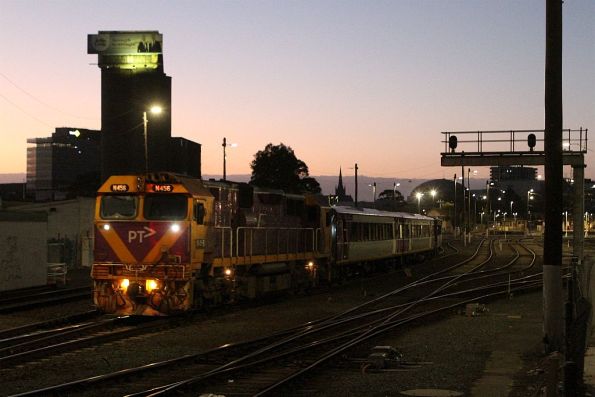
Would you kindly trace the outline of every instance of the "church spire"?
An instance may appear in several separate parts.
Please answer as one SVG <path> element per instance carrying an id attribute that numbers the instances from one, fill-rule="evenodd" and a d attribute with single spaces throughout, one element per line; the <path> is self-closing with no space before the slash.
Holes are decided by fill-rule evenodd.
<path id="1" fill-rule="evenodd" d="M 338 185 L 335 189 L 335 195 L 338 196 L 339 200 L 342 200 L 346 195 L 345 186 L 344 188 L 342 177 L 342 170 L 340 166 L 340 168 L 339 178 Z"/>

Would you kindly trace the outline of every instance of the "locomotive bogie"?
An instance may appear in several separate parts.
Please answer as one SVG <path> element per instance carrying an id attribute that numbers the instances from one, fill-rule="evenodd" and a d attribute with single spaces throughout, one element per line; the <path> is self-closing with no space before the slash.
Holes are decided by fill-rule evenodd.
<path id="1" fill-rule="evenodd" d="M 112 280 L 94 280 L 94 301 L 97 307 L 108 313 L 123 315 L 133 314 L 140 315 L 156 316 L 188 311 L 191 307 L 192 297 L 188 281 L 154 280 L 148 280 L 120 278 Z"/>

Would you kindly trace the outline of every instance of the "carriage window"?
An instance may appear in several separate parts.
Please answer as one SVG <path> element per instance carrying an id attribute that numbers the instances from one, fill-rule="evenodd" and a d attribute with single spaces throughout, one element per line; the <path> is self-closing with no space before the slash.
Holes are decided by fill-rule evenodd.
<path id="1" fill-rule="evenodd" d="M 101 198 L 100 209 L 100 215 L 102 219 L 134 219 L 137 213 L 137 199 L 135 196 L 127 195 L 106 195 Z"/>
<path id="2" fill-rule="evenodd" d="M 144 203 L 144 218 L 151 220 L 181 220 L 187 218 L 187 197 L 183 195 L 179 195 L 173 194 L 159 195 L 146 195 Z"/>
<path id="3" fill-rule="evenodd" d="M 350 226 L 350 241 L 359 241 L 358 230 L 357 225 L 359 224 L 355 223 L 351 223 Z"/>

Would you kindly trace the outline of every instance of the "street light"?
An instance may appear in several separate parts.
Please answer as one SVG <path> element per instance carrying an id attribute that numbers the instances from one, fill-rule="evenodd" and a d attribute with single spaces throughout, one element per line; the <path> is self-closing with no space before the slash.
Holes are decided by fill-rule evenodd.
<path id="1" fill-rule="evenodd" d="M 376 182 L 373 182 L 373 184 L 370 184 L 367 186 L 372 187 L 373 197 L 373 201 L 375 204 L 376 200 Z"/>
<path id="2" fill-rule="evenodd" d="M 416 196 L 418 200 L 418 213 L 421 213 L 420 205 L 422 196 L 423 196 L 423 193 L 419 192 L 418 193 L 417 191 Z"/>
<path id="3" fill-rule="evenodd" d="M 397 187 L 401 186 L 400 185 L 400 183 L 394 182 L 393 185 L 393 200 L 396 200 L 396 195 Z"/>
<path id="4" fill-rule="evenodd" d="M 486 180 L 486 197 L 485 195 L 487 202 L 487 209 L 488 219 L 491 212 L 491 202 L 489 193 L 490 191 L 490 186 L 493 186 L 494 184 L 488 180 Z"/>
<path id="5" fill-rule="evenodd" d="M 228 146 L 233 147 L 237 147 L 237 143 L 227 144 L 226 138 L 224 136 L 222 145 L 223 149 L 223 179 L 225 182 L 226 178 L 226 147 Z"/>
<path id="6" fill-rule="evenodd" d="M 534 189 L 530 189 L 527 193 L 527 217 L 529 221 L 530 219 L 530 214 L 531 216 L 530 207 L 530 200 L 533 200 L 533 197 Z"/>
<path id="7" fill-rule="evenodd" d="M 148 128 L 148 124 L 147 111 L 143 111 L 143 117 L 144 135 L 144 139 L 145 169 L 145 173 L 148 173 L 148 162 L 149 164 L 148 157 L 148 134 L 147 132 Z M 158 105 L 154 105 L 149 108 L 149 112 L 156 115 L 160 114 L 162 112 L 162 108 Z"/>

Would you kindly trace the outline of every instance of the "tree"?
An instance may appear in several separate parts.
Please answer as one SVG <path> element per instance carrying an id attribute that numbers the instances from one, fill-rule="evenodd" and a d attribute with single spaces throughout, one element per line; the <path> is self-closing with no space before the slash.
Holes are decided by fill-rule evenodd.
<path id="1" fill-rule="evenodd" d="M 306 193 L 304 192 L 316 193 L 320 193 L 320 186 L 316 180 L 309 176 L 309 171 L 307 165 L 301 160 L 297 158 L 292 148 L 281 143 L 277 145 L 269 143 L 264 150 L 257 152 L 251 164 L 252 172 L 250 184 L 261 187 L 270 188 L 281 189 L 289 193 Z"/>
<path id="2" fill-rule="evenodd" d="M 378 196 L 378 198 L 374 204 L 374 208 L 381 210 L 392 211 L 398 211 L 403 210 L 403 208 L 406 204 L 403 196 L 401 192 L 397 190 L 390 189 L 386 189 L 381 192 Z"/>
<path id="3" fill-rule="evenodd" d="M 401 202 L 405 201 L 404 200 L 404 198 L 402 194 L 399 190 L 387 189 L 381 192 L 378 196 L 378 200 L 391 200 Z"/>

